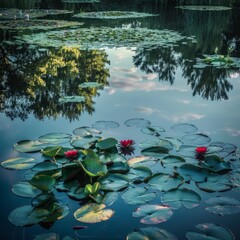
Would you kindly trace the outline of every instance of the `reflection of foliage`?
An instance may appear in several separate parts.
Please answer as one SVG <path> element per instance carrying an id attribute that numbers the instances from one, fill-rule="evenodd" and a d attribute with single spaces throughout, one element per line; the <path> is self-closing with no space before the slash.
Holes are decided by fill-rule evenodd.
<path id="1" fill-rule="evenodd" d="M 106 53 L 100 50 L 82 51 L 77 48 L 71 47 L 65 47 L 55 50 L 40 49 L 23 47 L 2 47 L 0 55 L 1 62 L 0 73 L 2 80 L 0 89 L 4 90 L 1 95 L 1 111 L 3 111 L 12 119 L 20 117 L 23 120 L 27 119 L 29 113 L 33 113 L 37 119 L 41 119 L 53 117 L 54 118 L 61 114 L 71 120 L 76 119 L 85 111 L 90 114 L 94 111 L 92 98 L 98 94 L 96 87 L 88 88 L 80 88 L 78 84 L 86 82 L 96 82 L 101 84 L 101 88 L 106 85 L 109 74 L 108 70 L 105 66 L 108 62 Z M 60 104 L 58 99 L 65 96 L 82 96 L 86 99 L 84 102 Z"/>
<path id="2" fill-rule="evenodd" d="M 160 80 L 164 81 L 168 81 L 172 84 L 173 84 L 175 76 L 175 72 L 179 61 L 177 56 L 174 51 L 172 47 L 167 47 L 169 48 L 157 48 L 151 49 L 141 48 L 137 49 L 136 54 L 133 58 L 134 64 L 142 70 L 149 74 L 150 73 L 158 73 L 159 79 Z"/>

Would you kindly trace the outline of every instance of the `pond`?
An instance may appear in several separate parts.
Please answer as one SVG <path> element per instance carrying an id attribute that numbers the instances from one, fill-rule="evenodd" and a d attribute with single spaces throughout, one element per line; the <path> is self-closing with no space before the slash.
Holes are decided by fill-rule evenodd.
<path id="1" fill-rule="evenodd" d="M 119 12 L 97 14 L 93 12 L 87 15 L 70 12 L 33 18 L 22 20 L 16 20 L 11 12 L 11 20 L 3 18 L 5 13 L 0 15 L 1 44 L 0 53 L 0 72 L 1 76 L 0 91 L 0 135 L 1 157 L 0 180 L 2 188 L 1 207 L 1 239 L 142 239 L 147 236 L 151 239 L 211 239 L 240 239 L 239 227 L 240 207 L 239 197 L 240 175 L 239 169 L 240 119 L 239 105 L 240 99 L 240 34 L 239 9 L 192 10 L 184 8 L 157 8 L 139 15 L 143 10 L 139 5 L 130 16 L 121 18 Z M 86 177 L 77 178 L 78 186 L 72 183 L 75 178 L 74 171 Z M 78 149 L 77 153 L 71 152 L 72 156 L 65 154 L 70 149 Z M 39 207 L 48 205 L 47 210 Z"/>

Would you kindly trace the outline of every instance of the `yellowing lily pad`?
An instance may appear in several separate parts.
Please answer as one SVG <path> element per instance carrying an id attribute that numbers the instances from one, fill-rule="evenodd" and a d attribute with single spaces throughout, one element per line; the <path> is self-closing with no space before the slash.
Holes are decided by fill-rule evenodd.
<path id="1" fill-rule="evenodd" d="M 109 209 L 105 209 L 106 205 L 105 204 L 101 204 L 92 203 L 88 204 L 87 204 L 75 211 L 74 215 L 75 219 L 81 222 L 90 223 L 95 223 L 105 221 L 109 219 L 113 216 L 114 212 L 113 210 Z"/>
<path id="2" fill-rule="evenodd" d="M 2 162 L 1 161 L 1 166 L 7 169 L 22 170 L 30 169 L 31 168 L 37 163 L 36 159 L 32 158 L 20 157 L 16 158 L 13 158 L 6 160 Z"/>

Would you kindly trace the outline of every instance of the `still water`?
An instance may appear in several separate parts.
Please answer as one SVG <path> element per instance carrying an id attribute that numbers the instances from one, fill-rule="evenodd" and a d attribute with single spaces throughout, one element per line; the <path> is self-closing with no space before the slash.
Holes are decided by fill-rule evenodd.
<path id="1" fill-rule="evenodd" d="M 119 128 L 104 130 L 104 137 L 114 137 L 119 140 L 124 139 L 134 139 L 137 144 L 148 137 L 135 129 L 129 129 L 123 124 L 127 120 L 133 118 L 143 118 L 151 121 L 152 125 L 163 127 L 167 133 L 171 131 L 171 126 L 178 123 L 188 123 L 196 125 L 199 132 L 207 135 L 214 141 L 219 141 L 240 146 L 240 113 L 239 109 L 240 97 L 240 68 L 218 68 L 210 66 L 203 68 L 194 67 L 197 58 L 201 58 L 203 54 L 214 54 L 217 48 L 220 54 L 227 54 L 228 48 L 232 48 L 232 56 L 236 57 L 240 56 L 239 10 L 221 11 L 185 11 L 178 9 L 159 9 L 159 16 L 151 18 L 101 21 L 84 20 L 86 26 L 101 26 L 131 28 L 138 27 L 153 29 L 165 29 L 178 31 L 186 36 L 195 36 L 197 42 L 184 42 L 177 46 L 142 48 L 124 46 L 82 51 L 82 68 L 78 73 L 80 82 L 97 80 L 105 86 L 99 90 L 84 93 L 88 98 L 84 104 L 60 104 L 58 100 L 61 95 L 77 95 L 79 82 L 66 71 L 57 74 L 47 83 L 47 87 L 22 84 L 21 79 L 17 73 L 13 73 L 1 62 L 1 86 L 0 131 L 1 161 L 11 158 L 25 155 L 13 150 L 13 145 L 17 142 L 24 139 L 35 139 L 49 132 L 63 132 L 72 134 L 73 129 L 83 126 L 90 126 L 97 121 L 114 121 L 119 123 Z M 47 229 L 39 225 L 23 228 L 13 226 L 8 220 L 8 215 L 14 208 L 29 204 L 31 200 L 17 197 L 11 192 L 12 185 L 25 178 L 23 171 L 13 171 L 0 168 L 1 196 L 1 239 L 31 240 L 38 234 L 54 232 L 60 234 L 60 239 L 67 235 L 82 239 L 125 239 L 127 235 L 135 230 L 145 226 L 139 222 L 139 218 L 132 218 L 132 212 L 136 209 L 137 205 L 127 205 L 120 196 L 112 206 L 115 212 L 115 216 L 105 222 L 94 224 L 87 224 L 88 228 L 74 231 L 73 226 L 82 224 L 76 221 L 72 214 L 56 222 Z M 223 216 L 215 215 L 205 211 L 206 203 L 192 209 L 179 208 L 168 221 L 156 225 L 171 232 L 180 240 L 186 239 L 186 233 L 194 229 L 194 225 L 201 223 L 214 223 L 222 225 L 230 229 L 234 233 L 236 239 L 240 239 L 238 218 L 240 213 Z M 19 71 L 28 71 L 33 73 L 39 64 L 33 60 L 33 50 L 28 50 L 23 53 L 13 48 L 11 53 L 26 58 L 32 58 L 32 65 L 23 61 L 19 64 Z M 239 191 L 228 191 L 223 193 L 210 193 L 210 197 L 221 195 L 234 197 L 239 199 Z M 72 213 L 79 207 L 78 202 L 72 201 L 70 207 Z M 150 203 L 160 203 L 159 197 Z M 53 59 L 44 58 L 46 62 Z M 206 195 L 202 193 L 204 200 Z"/>

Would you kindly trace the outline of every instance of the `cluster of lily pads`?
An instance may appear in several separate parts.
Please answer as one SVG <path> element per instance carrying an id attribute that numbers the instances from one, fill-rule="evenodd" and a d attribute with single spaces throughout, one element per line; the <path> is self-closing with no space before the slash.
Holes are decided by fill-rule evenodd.
<path id="1" fill-rule="evenodd" d="M 96 27 L 90 28 L 80 28 L 72 30 L 49 31 L 44 33 L 41 33 L 26 35 L 17 38 L 29 44 L 34 44 L 46 47 L 72 46 L 77 46 L 83 49 L 89 48 L 87 49 L 106 47 L 115 47 L 126 46 L 130 47 L 145 46 L 150 46 L 154 45 L 161 46 L 170 46 L 178 44 L 183 40 L 191 41 L 195 41 L 194 37 L 188 38 L 184 36 L 177 32 L 169 30 L 154 30 L 143 28 L 131 28 L 126 29 L 122 28 Z"/>
<path id="2" fill-rule="evenodd" d="M 1 29 L 14 30 L 46 30 L 64 28 L 71 27 L 75 27 L 83 25 L 85 23 L 68 21 L 60 20 L 41 20 L 31 19 L 27 21 L 25 20 L 5 21 L 1 21 L 0 23 L 0 27 Z"/>
<path id="3" fill-rule="evenodd" d="M 224 6 L 220 6 L 216 5 L 217 6 L 209 5 L 186 5 L 182 6 L 175 7 L 178 8 L 185 10 L 189 10 L 202 11 L 220 11 L 231 10 L 231 7 Z"/>
<path id="4" fill-rule="evenodd" d="M 139 142 L 140 156 L 133 155 L 136 148 L 136 142 L 132 139 L 120 139 L 102 136 L 104 130 L 109 129 L 113 130 L 119 127 L 119 123 L 112 121 L 98 121 L 90 126 L 84 126 L 73 130 L 73 134 L 63 133 L 50 133 L 42 136 L 35 140 L 23 140 L 16 143 L 13 148 L 20 153 L 36 154 L 37 157 L 16 157 L 1 162 L 1 166 L 7 169 L 18 170 L 28 170 L 25 175 L 26 179 L 13 185 L 12 192 L 21 197 L 32 198 L 31 204 L 17 208 L 10 213 L 9 218 L 10 222 L 17 226 L 24 226 L 54 222 L 65 217 L 70 211 L 68 204 L 58 198 L 58 194 L 63 192 L 71 199 L 81 202 L 81 207 L 72 213 L 76 220 L 85 223 L 95 223 L 105 221 L 113 217 L 116 212 L 110 207 L 120 195 L 126 204 L 138 205 L 132 214 L 133 217 L 140 218 L 140 224 L 155 225 L 166 221 L 171 218 L 176 210 L 183 206 L 189 209 L 199 206 L 203 200 L 201 193 L 221 192 L 239 188 L 240 184 L 239 159 L 239 154 L 235 145 L 222 142 L 212 142 L 210 137 L 198 132 L 198 128 L 194 125 L 185 123 L 173 125 L 169 134 L 163 127 L 152 125 L 150 121 L 142 118 L 133 118 L 124 121 L 124 128 L 139 128 L 141 133 L 149 138 Z M 190 231 L 186 235 L 189 240 L 204 239 L 211 237 L 215 239 L 234 240 L 234 236 L 228 228 L 212 223 L 205 223 L 196 225 L 198 232 Z M 207 204 L 206 211 L 223 216 L 240 212 L 240 200 L 225 196 L 211 197 L 203 201 Z M 131 240 L 138 239 L 169 240 L 178 239 L 172 233 L 160 228 L 151 226 L 139 229 L 127 235 L 127 239 Z M 159 195 L 162 203 L 156 204 L 150 204 Z"/>
<path id="5" fill-rule="evenodd" d="M 80 18 L 100 19 L 113 19 L 138 18 L 149 17 L 153 16 L 157 16 L 156 14 L 144 13 L 145 12 L 121 11 L 99 11 L 97 12 L 82 12 L 74 15 L 73 17 Z"/>
<path id="6" fill-rule="evenodd" d="M 232 57 L 228 55 L 222 55 L 218 54 L 210 55 L 204 54 L 203 57 L 205 58 L 197 58 L 196 60 L 196 64 L 193 66 L 196 68 L 203 68 L 208 66 L 212 66 L 218 68 L 240 68 L 240 58 L 234 57 Z"/>

